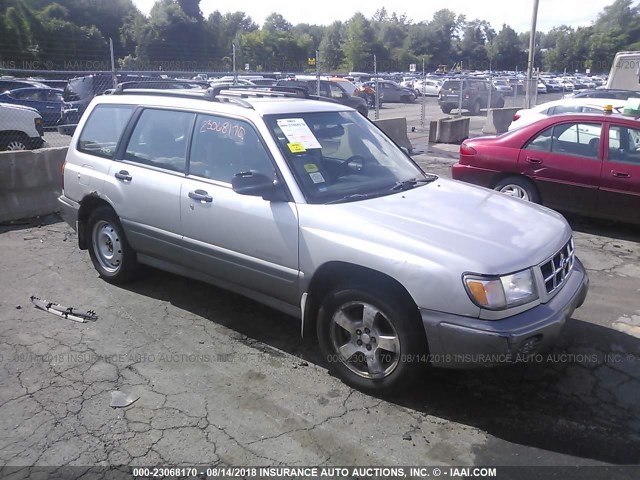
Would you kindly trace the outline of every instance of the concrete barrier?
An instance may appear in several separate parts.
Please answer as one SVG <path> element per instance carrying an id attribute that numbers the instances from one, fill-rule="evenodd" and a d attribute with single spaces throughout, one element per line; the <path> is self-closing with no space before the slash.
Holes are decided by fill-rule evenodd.
<path id="1" fill-rule="evenodd" d="M 431 143 L 459 143 L 469 137 L 470 117 L 447 117 L 438 120 L 430 122 L 429 141 Z"/>
<path id="2" fill-rule="evenodd" d="M 409 153 L 412 153 L 413 148 L 407 134 L 407 122 L 406 118 L 390 118 L 388 119 L 384 119 L 374 120 L 374 123 L 388 136 L 401 147 L 408 149 Z"/>
<path id="3" fill-rule="evenodd" d="M 482 132 L 486 134 L 498 134 L 507 132 L 508 128 L 512 121 L 514 115 L 520 108 L 496 108 L 494 109 L 489 109 L 484 127 L 483 126 Z"/>
<path id="4" fill-rule="evenodd" d="M 61 191 L 61 167 L 66 155 L 67 147 L 61 148 L 51 148 L 28 151 L 13 151 L 0 153 L 0 222 L 14 220 L 52 213 L 58 211 L 57 199 Z"/>

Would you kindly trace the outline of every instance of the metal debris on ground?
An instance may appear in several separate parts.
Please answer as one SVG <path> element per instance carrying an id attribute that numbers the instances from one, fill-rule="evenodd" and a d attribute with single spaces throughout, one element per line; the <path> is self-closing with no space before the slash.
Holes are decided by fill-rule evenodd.
<path id="1" fill-rule="evenodd" d="M 123 408 L 129 406 L 139 399 L 139 397 L 119 391 L 111 391 L 111 402 L 110 406 L 114 408 Z"/>
<path id="2" fill-rule="evenodd" d="M 86 323 L 87 320 L 95 321 L 99 318 L 93 310 L 81 310 L 74 307 L 68 307 L 41 299 L 35 296 L 30 296 L 31 301 L 36 307 L 61 317 L 67 319 L 80 323 Z"/>

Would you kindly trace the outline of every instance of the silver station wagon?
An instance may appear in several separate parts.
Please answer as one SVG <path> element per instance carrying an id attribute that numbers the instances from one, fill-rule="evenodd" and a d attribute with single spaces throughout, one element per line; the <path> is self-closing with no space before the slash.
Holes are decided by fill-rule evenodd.
<path id="1" fill-rule="evenodd" d="M 552 344 L 575 309 L 584 302 L 589 280 L 575 252 L 571 229 L 561 214 L 493 191 L 426 174 L 376 126 L 351 108 L 276 90 L 140 91 L 120 87 L 110 94 L 94 98 L 78 125 L 65 160 L 63 194 L 59 199 L 65 220 L 77 230 L 80 249 L 88 249 L 95 268 L 106 281 L 120 283 L 132 280 L 140 263 L 226 288 L 300 318 L 302 335 L 314 335 L 331 371 L 347 383 L 364 391 L 391 391 L 406 385 L 428 365 L 461 368 L 500 363 L 538 352 Z"/>

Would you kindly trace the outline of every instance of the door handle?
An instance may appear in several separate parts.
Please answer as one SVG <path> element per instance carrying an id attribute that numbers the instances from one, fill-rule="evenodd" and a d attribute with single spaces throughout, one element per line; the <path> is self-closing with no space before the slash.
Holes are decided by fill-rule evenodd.
<path id="1" fill-rule="evenodd" d="M 213 198 L 209 195 L 207 191 L 201 190 L 199 189 L 194 191 L 190 191 L 188 194 L 189 198 L 190 198 L 204 204 L 205 203 L 211 203 L 213 202 Z"/>
<path id="2" fill-rule="evenodd" d="M 115 173 L 115 178 L 116 178 L 125 182 L 131 182 L 132 178 L 128 171 L 124 170 L 118 171 L 120 172 Z"/>
<path id="3" fill-rule="evenodd" d="M 612 177 L 613 176 L 617 178 L 630 178 L 631 176 L 631 174 L 624 172 L 620 172 L 613 170 L 611 170 Z"/>
<path id="4" fill-rule="evenodd" d="M 531 157 L 526 157 L 526 162 L 533 164 L 542 164 L 543 162 L 542 160 L 537 158 Z"/>

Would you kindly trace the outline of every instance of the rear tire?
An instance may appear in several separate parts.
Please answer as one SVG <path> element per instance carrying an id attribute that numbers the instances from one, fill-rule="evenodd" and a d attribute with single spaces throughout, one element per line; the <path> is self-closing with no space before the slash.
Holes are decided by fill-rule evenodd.
<path id="1" fill-rule="evenodd" d="M 446 114 L 450 114 L 453 109 L 453 107 L 445 105 L 444 104 L 441 108 L 442 112 Z"/>
<path id="2" fill-rule="evenodd" d="M 541 204 L 540 195 L 535 185 L 532 181 L 527 178 L 520 176 L 511 176 L 499 180 L 494 187 L 495 190 L 510 196 L 535 203 Z"/>
<path id="3" fill-rule="evenodd" d="M 129 245 L 118 217 L 110 207 L 99 207 L 92 212 L 88 221 L 89 245 L 89 252 L 93 265 L 103 279 L 110 283 L 121 284 L 132 280 L 136 275 L 138 268 L 138 264 L 135 251 Z"/>
<path id="4" fill-rule="evenodd" d="M 393 391 L 397 392 L 406 387 L 426 365 L 427 353 L 424 330 L 416 307 L 402 295 L 358 283 L 346 283 L 329 292 L 324 299 L 318 313 L 317 332 L 320 349 L 329 366 L 329 370 L 347 384 L 359 390 L 381 393 Z"/>

